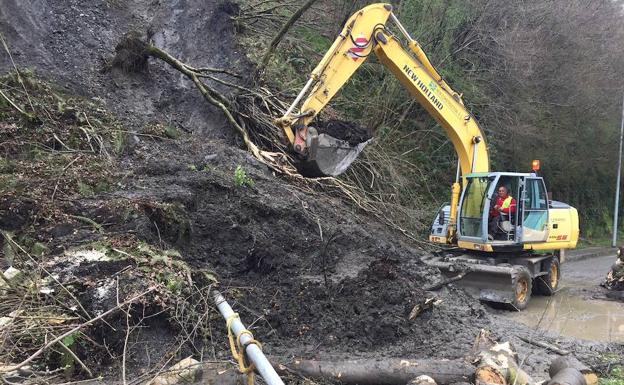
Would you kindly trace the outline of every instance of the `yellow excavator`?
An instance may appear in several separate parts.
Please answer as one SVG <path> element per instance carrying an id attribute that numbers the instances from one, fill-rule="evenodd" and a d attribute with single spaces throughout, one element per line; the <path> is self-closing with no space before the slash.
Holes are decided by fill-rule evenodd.
<path id="1" fill-rule="evenodd" d="M 476 291 L 483 301 L 509 304 L 512 308 L 521 309 L 526 307 L 533 291 L 550 296 L 557 290 L 560 278 L 560 263 L 565 249 L 575 248 L 579 235 L 577 210 L 569 205 L 551 200 L 543 180 L 536 172 L 539 168 L 535 161 L 532 173 L 491 172 L 488 150 L 482 129 L 464 105 L 461 95 L 452 89 L 433 66 L 417 42 L 412 38 L 393 13 L 391 4 L 372 4 L 362 9 L 349 18 L 345 26 L 283 117 L 276 120 L 296 155 L 300 172 L 307 176 L 335 176 L 345 171 L 369 141 L 354 145 L 319 131 L 310 125 L 315 118 L 371 54 L 375 54 L 379 61 L 388 68 L 411 94 L 442 127 L 450 139 L 458 156 L 458 166 L 455 181 L 452 186 L 450 203 L 439 210 L 429 237 L 430 241 L 448 246 L 442 251 L 424 258 L 425 262 L 440 269 L 448 278 Z M 490 212 L 494 209 L 497 190 L 502 186 L 517 200 L 516 210 L 498 218 L 492 232 Z M 389 19 L 402 36 L 403 40 L 390 31 Z"/>

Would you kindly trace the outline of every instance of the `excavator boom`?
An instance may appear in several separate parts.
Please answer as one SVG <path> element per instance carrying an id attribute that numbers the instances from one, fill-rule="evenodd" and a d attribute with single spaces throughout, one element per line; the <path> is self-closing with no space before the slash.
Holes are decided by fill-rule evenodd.
<path id="1" fill-rule="evenodd" d="M 358 146 L 349 146 L 346 142 L 319 133 L 309 125 L 317 115 L 330 101 L 373 52 L 443 128 L 455 147 L 463 174 L 489 171 L 489 157 L 481 128 L 462 102 L 461 97 L 442 78 L 430 62 L 416 41 L 412 39 L 392 12 L 392 6 L 388 4 L 372 4 L 362 9 L 351 17 L 331 47 L 313 71 L 307 83 L 284 116 L 277 121 L 304 165 L 303 172 L 310 170 L 314 173 L 335 176 L 346 170 L 351 162 L 355 159 L 366 143 Z M 386 26 L 390 18 L 408 41 L 406 49 L 400 41 Z M 298 114 L 292 114 L 295 108 L 306 95 Z"/>

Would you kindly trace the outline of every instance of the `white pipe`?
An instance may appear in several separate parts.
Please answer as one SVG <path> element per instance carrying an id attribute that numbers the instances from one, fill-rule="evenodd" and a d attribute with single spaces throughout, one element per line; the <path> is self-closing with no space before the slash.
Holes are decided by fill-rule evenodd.
<path id="1" fill-rule="evenodd" d="M 616 247 L 617 242 L 618 228 L 619 197 L 620 193 L 621 166 L 622 162 L 622 144 L 624 133 L 624 100 L 623 98 L 622 112 L 622 116 L 620 134 L 618 161 L 617 175 L 616 188 L 615 205 L 614 210 L 613 233 L 612 242 L 612 247 Z"/>
<path id="2" fill-rule="evenodd" d="M 234 311 L 219 292 L 215 290 L 213 293 L 214 300 L 218 309 L 223 317 L 227 320 L 231 320 L 231 328 L 236 339 L 240 338 L 241 345 L 245 347 L 245 351 L 266 383 L 268 385 L 284 385 L 284 383 L 264 355 L 261 349 L 255 343 L 251 343 L 252 337 L 247 333 L 243 333 L 246 329 L 238 317 L 234 317 Z"/>
<path id="3" fill-rule="evenodd" d="M 305 85 L 303 89 L 302 89 L 285 114 L 284 117 L 286 117 L 291 114 L 294 109 L 296 106 L 300 101 L 308 90 L 312 84 L 314 80 L 314 76 L 312 76 Z"/>

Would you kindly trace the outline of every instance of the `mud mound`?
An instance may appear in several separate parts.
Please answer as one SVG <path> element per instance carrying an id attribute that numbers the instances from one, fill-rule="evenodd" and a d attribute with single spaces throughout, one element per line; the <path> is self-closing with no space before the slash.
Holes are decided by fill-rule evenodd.
<path id="1" fill-rule="evenodd" d="M 297 282 L 287 291 L 282 291 L 270 298 L 263 298 L 263 302 L 268 308 L 265 318 L 281 339 L 286 338 L 305 341 L 306 345 L 311 344 L 321 344 L 325 347 L 338 347 L 344 350 L 360 350 L 381 349 L 393 344 L 410 333 L 411 326 L 406 317 L 414 306 L 425 298 L 425 294 L 420 287 L 423 281 L 422 268 L 409 270 L 396 259 L 385 258 L 373 261 L 355 277 L 327 283 L 306 281 Z"/>
<path id="2" fill-rule="evenodd" d="M 371 139 L 373 136 L 372 130 L 358 125 L 357 123 L 353 122 L 331 119 L 332 120 L 320 121 L 313 126 L 319 131 L 317 132 L 327 134 L 335 138 L 347 141 L 352 146 L 353 146 Z"/>
<path id="3" fill-rule="evenodd" d="M 369 354 L 414 357 L 425 357 L 432 356 L 450 358 L 461 357 L 469 351 L 478 332 L 490 323 L 489 317 L 483 307 L 461 291 L 453 290 L 435 294 L 423 292 L 422 287 L 438 274 L 415 259 L 405 260 L 382 257 L 371 262 L 355 276 L 324 282 L 322 278 L 306 276 L 272 282 L 270 278 L 257 281 L 256 288 L 242 299 L 241 313 L 250 320 L 262 314 L 262 319 L 253 326 L 256 335 L 261 336 L 272 353 L 318 356 L 329 353 L 342 354 L 348 352 L 363 356 Z M 432 296 L 438 296 L 443 302 L 410 321 L 409 315 L 414 307 Z"/>
<path id="4" fill-rule="evenodd" d="M 80 1 L 76 0 L 39 2 L 33 1 L 5 0 L 0 15 L 0 29 L 19 68 L 32 68 L 39 74 L 78 94 L 102 99 L 126 126 L 128 130 L 141 132 L 145 125 L 157 120 L 182 129 L 186 127 L 211 138 L 232 140 L 231 129 L 221 130 L 224 120 L 217 110 L 203 102 L 199 93 L 193 90 L 188 81 L 179 79 L 178 74 L 161 65 L 151 66 L 149 74 L 132 72 L 144 67 L 145 59 L 142 55 L 134 56 L 132 51 L 124 51 L 123 44 L 117 49 L 128 54 L 124 61 L 128 65 L 123 72 L 112 66 L 115 48 L 129 31 L 138 31 L 146 35 L 157 46 L 191 64 L 233 70 L 244 76 L 250 72 L 249 64 L 234 38 L 235 27 L 230 17 L 238 13 L 237 6 L 228 1 L 207 1 L 162 2 L 149 0 L 125 1 Z M 14 68 L 7 55 L 0 55 L 0 69 L 4 72 Z M 228 88 L 217 86 L 221 92 L 228 93 Z"/>

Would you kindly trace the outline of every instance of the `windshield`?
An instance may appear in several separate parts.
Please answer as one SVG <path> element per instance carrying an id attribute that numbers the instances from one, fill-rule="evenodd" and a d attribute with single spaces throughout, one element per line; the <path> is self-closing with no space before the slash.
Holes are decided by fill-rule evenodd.
<path id="1" fill-rule="evenodd" d="M 461 236 L 482 237 L 482 220 L 486 194 L 489 188 L 490 180 L 488 177 L 473 177 L 468 178 L 468 182 L 462 203 L 460 221 L 460 231 Z"/>

